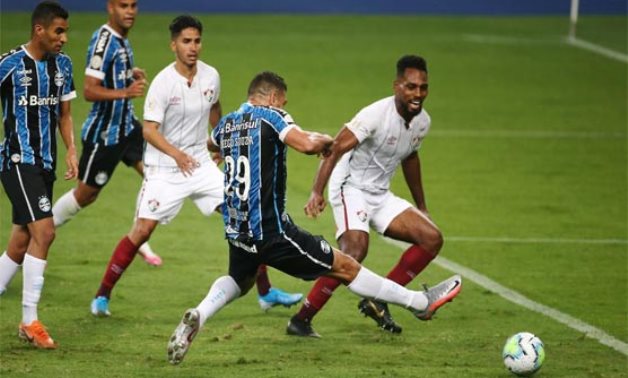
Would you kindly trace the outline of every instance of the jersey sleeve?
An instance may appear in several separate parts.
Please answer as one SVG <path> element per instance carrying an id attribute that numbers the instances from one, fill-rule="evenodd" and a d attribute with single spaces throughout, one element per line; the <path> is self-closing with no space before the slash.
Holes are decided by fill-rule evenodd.
<path id="1" fill-rule="evenodd" d="M 281 109 L 274 108 L 270 108 L 272 125 L 278 134 L 280 140 L 283 142 L 287 134 L 291 129 L 299 127 L 294 121 L 291 115 Z"/>
<path id="2" fill-rule="evenodd" d="M 147 93 L 144 105 L 144 114 L 143 116 L 145 121 L 153 121 L 162 124 L 164 119 L 167 108 L 168 91 L 163 80 L 165 79 L 164 75 L 158 75 L 151 84 Z"/>
<path id="3" fill-rule="evenodd" d="M 109 52 L 109 47 L 112 37 L 112 33 L 105 28 L 101 28 L 96 32 L 94 34 L 89 45 L 87 55 L 87 63 L 85 73 L 85 75 L 96 78 L 100 80 L 105 80 L 105 73 L 111 64 L 111 59 L 113 55 Z"/>
<path id="4" fill-rule="evenodd" d="M 16 50 L 14 49 L 0 56 L 0 84 L 6 80 L 13 72 L 17 65 L 15 59 L 11 59 Z"/>
<path id="5" fill-rule="evenodd" d="M 61 102 L 69 101 L 77 97 L 74 84 L 73 77 L 73 72 L 72 63 L 70 58 L 66 56 L 64 58 L 62 66 L 63 74 L 65 78 L 60 99 Z"/>
<path id="6" fill-rule="evenodd" d="M 360 111 L 351 121 L 345 124 L 345 125 L 356 137 L 360 143 L 366 139 L 373 134 L 377 126 L 377 117 L 369 116 L 367 108 Z"/>

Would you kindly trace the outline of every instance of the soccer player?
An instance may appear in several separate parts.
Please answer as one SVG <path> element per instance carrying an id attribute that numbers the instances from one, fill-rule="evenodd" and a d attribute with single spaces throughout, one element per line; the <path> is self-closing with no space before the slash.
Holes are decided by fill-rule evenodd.
<path id="1" fill-rule="evenodd" d="M 421 178 L 420 160 L 417 152 L 430 127 L 430 115 L 422 108 L 428 94 L 428 77 L 426 61 L 421 57 L 410 55 L 398 59 L 396 78 L 393 84 L 394 95 L 380 100 L 364 108 L 348 123 L 339 132 L 332 147 L 330 156 L 320 164 L 309 200 L 304 209 L 307 216 L 316 217 L 325 209 L 324 188 L 329 180 L 329 196 L 337 229 L 336 236 L 340 249 L 360 262 L 366 257 L 369 243 L 369 227 L 391 238 L 408 242 L 412 244 L 401 256 L 399 261 L 386 277 L 402 286 L 406 285 L 433 260 L 443 245 L 443 236 L 428 214 Z M 334 290 L 342 283 L 332 277 L 320 277 L 312 288 L 300 310 L 289 322 L 287 332 L 292 335 L 320 337 L 311 327 L 311 320 L 330 298 Z M 386 303 L 364 298 L 357 307 L 366 316 L 373 318 L 380 327 L 393 333 L 400 333 L 403 329 L 393 321 Z M 391 177 L 401 164 L 406 182 L 417 207 L 413 207 L 407 200 L 396 196 L 389 190 Z"/>
<path id="2" fill-rule="evenodd" d="M 321 236 L 314 236 L 294 224 L 285 209 L 287 172 L 286 165 L 287 145 L 302 153 L 327 155 L 333 140 L 330 136 L 302 130 L 283 109 L 287 101 L 287 85 L 281 77 L 271 72 L 263 72 L 253 79 L 248 90 L 248 101 L 237 110 L 225 116 L 211 133 L 210 150 L 219 149 L 225 161 L 225 186 L 223 210 L 226 237 L 229 244 L 229 274 L 215 280 L 206 296 L 197 307 L 187 310 L 168 342 L 168 360 L 175 365 L 182 361 L 198 331 L 210 317 L 233 300 L 246 294 L 251 287 L 259 265 L 267 264 L 293 276 L 308 280 L 327 275 L 339 280 L 357 295 L 402 306 L 411 311 L 417 318 L 428 319 L 440 307 L 455 297 L 461 289 L 461 277 L 456 275 L 427 291 L 422 292 L 409 290 L 368 270 L 351 257 L 332 247 Z"/>
<path id="3" fill-rule="evenodd" d="M 134 66 L 134 54 L 127 36 L 133 26 L 138 12 L 137 0 L 107 0 L 108 21 L 93 33 L 88 49 L 84 85 L 84 98 L 93 104 L 90 112 L 82 127 L 81 137 L 83 146 L 79 166 L 79 181 L 77 187 L 67 192 L 58 199 L 52 208 L 55 227 L 60 227 L 74 217 L 80 210 L 93 203 L 110 179 L 116 167 L 121 160 L 128 166 L 132 167 L 143 177 L 143 142 L 141 125 L 135 116 L 132 99 L 143 96 L 146 84 L 146 78 L 143 70 Z M 148 264 L 158 266 L 163 262 L 152 250 L 146 242 L 140 247 L 139 252 Z"/>
<path id="4" fill-rule="evenodd" d="M 208 149 L 208 126 L 218 124 L 221 113 L 219 98 L 220 90 L 220 79 L 217 70 L 199 60 L 201 45 L 202 23 L 194 17 L 183 15 L 174 19 L 170 25 L 171 41 L 170 46 L 175 55 L 175 62 L 169 65 L 158 74 L 150 85 L 144 107 L 143 136 L 148 143 L 144 154 L 145 176 L 138 200 L 136 220 L 129 234 L 122 238 L 114 251 L 99 288 L 91 306 L 92 313 L 97 316 L 109 316 L 108 302 L 114 286 L 133 259 L 139 245 L 147 241 L 159 223 L 167 224 L 178 214 L 186 198 L 190 198 L 204 215 L 208 216 L 223 203 L 223 174 L 210 157 Z M 289 306 L 301 300 L 302 294 L 289 294 L 271 287 L 264 267 L 260 272 L 258 280 L 262 292 L 258 301 L 264 310 L 279 304 Z"/>
<path id="5" fill-rule="evenodd" d="M 4 189 L 12 205 L 12 228 L 7 248 L 0 258 L 0 295 L 4 290 L 21 265 L 23 273 L 22 316 L 18 336 L 38 348 L 53 349 L 58 346 L 38 319 L 37 307 L 43 287 L 47 255 L 55 236 L 55 228 L 52 220 L 51 203 L 57 156 L 56 145 L 56 131 L 58 127 L 67 151 L 66 158 L 67 170 L 64 176 L 66 180 L 76 178 L 78 166 L 74 142 L 70 102 L 76 95 L 73 82 L 71 59 L 60 50 L 68 39 L 68 12 L 55 2 L 45 1 L 36 5 L 31 18 L 31 38 L 29 42 L 0 56 L 0 98 L 2 102 L 5 137 L 0 147 L 0 178 Z"/>

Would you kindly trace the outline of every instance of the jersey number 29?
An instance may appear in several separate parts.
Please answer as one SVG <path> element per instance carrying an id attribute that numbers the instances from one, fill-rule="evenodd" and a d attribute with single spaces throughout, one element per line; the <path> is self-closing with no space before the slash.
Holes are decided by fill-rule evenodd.
<path id="1" fill-rule="evenodd" d="M 233 196 L 234 194 L 242 201 L 247 201 L 250 188 L 250 164 L 248 158 L 245 156 L 239 156 L 236 162 L 231 156 L 226 156 L 224 160 L 228 179 L 228 183 L 225 188 L 225 194 L 228 196 Z"/>

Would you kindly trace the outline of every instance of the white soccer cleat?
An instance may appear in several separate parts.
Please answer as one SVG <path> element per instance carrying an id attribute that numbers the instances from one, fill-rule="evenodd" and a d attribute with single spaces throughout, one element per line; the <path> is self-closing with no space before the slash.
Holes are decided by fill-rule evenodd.
<path id="1" fill-rule="evenodd" d="M 462 280 L 460 275 L 455 275 L 431 288 L 426 288 L 424 293 L 429 301 L 425 310 L 419 311 L 411 308 L 411 310 L 418 319 L 423 320 L 430 320 L 434 314 L 440 307 L 454 299 L 459 293 L 461 289 Z"/>
<path id="2" fill-rule="evenodd" d="M 193 308 L 186 310 L 182 319 L 170 338 L 167 350 L 168 356 L 168 360 L 170 363 L 175 365 L 181 363 L 185 356 L 193 340 L 200 328 L 200 312 Z"/>

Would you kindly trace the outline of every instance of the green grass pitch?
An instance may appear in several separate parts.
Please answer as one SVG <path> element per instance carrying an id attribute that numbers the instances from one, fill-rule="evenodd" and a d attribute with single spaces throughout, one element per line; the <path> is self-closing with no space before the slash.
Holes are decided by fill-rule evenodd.
<path id="1" fill-rule="evenodd" d="M 568 17 L 505 17 L 243 16 L 199 15 L 205 26 L 203 59 L 221 72 L 223 110 L 230 111 L 244 101 L 247 84 L 259 70 L 277 70 L 289 84 L 288 110 L 304 128 L 335 134 L 360 108 L 392 93 L 395 59 L 406 53 L 417 53 L 428 58 L 431 91 L 426 104 L 434 125 L 421 150 L 424 186 L 431 215 L 444 232 L 446 243 L 441 255 L 530 298 L 598 328 L 623 343 L 628 342 L 627 163 L 627 64 L 564 44 Z M 357 299 L 341 287 L 313 323 L 323 337 L 320 341 L 285 336 L 285 325 L 295 309 L 274 308 L 267 314 L 260 312 L 254 292 L 225 308 L 205 325 L 181 366 L 173 367 L 166 362 L 166 342 L 185 309 L 200 302 L 212 281 L 227 270 L 227 250 L 218 216 L 203 218 L 189 202 L 174 222 L 157 230 L 151 242 L 165 264 L 156 270 L 136 260 L 114 291 L 111 304 L 112 318 L 94 319 L 88 309 L 114 245 L 130 229 L 140 178 L 122 165 L 97 202 L 58 231 L 50 255 L 39 315 L 61 347 L 55 351 L 38 351 L 18 341 L 16 334 L 21 315 L 21 274 L 17 275 L 0 302 L 0 377 L 82 377 L 509 377 L 501 361 L 501 349 L 508 336 L 520 331 L 534 332 L 545 342 L 547 357 L 538 377 L 625 377 L 627 356 L 548 317 L 516 305 L 467 279 L 460 297 L 440 311 L 433 322 L 418 322 L 406 311 L 393 307 L 393 315 L 405 328 L 400 336 L 387 335 L 357 313 Z M 174 58 L 168 47 L 167 26 L 173 15 L 141 14 L 130 36 L 138 64 L 152 77 Z M 290 152 L 288 208 L 298 224 L 333 241 L 334 228 L 329 208 L 318 221 L 302 215 L 318 160 Z M 71 14 L 70 42 L 65 50 L 74 59 L 77 88 L 81 89 L 88 37 L 107 18 L 104 14 Z M 589 17 L 580 36 L 626 53 L 626 18 Z M 28 15 L 1 13 L 0 43 L 2 52 L 28 40 Z M 396 263 L 401 251 L 373 233 L 367 266 L 384 275 Z M 271 279 L 277 287 L 306 293 L 312 285 L 271 270 Z M 11 206 L 3 193 L 0 197 L 0 247 L 5 248 L 10 228 Z M 432 263 L 410 286 L 437 282 L 452 273 Z M 77 137 L 89 106 L 81 97 L 72 104 Z M 392 190 L 409 198 L 401 173 L 395 179 Z M 55 189 L 55 199 L 76 184 L 58 180 Z M 142 100 L 134 102 L 141 114 Z M 611 239 L 617 243 L 591 243 Z"/>

